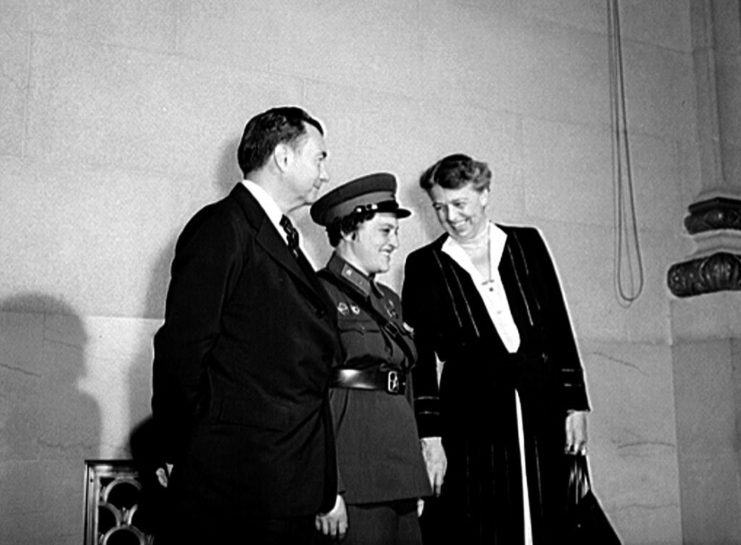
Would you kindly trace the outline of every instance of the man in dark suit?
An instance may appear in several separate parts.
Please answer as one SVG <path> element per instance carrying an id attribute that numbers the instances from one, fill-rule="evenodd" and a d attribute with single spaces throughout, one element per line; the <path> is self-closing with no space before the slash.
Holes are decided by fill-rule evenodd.
<path id="1" fill-rule="evenodd" d="M 315 536 L 315 515 L 332 510 L 337 494 L 335 447 L 327 399 L 330 371 L 340 349 L 333 308 L 299 246 L 297 233 L 285 215 L 317 200 L 319 188 L 329 180 L 324 164 L 327 154 L 322 125 L 300 108 L 284 107 L 262 112 L 247 123 L 237 156 L 244 176 L 227 197 L 200 210 L 187 224 L 177 242 L 163 325 L 154 338 L 153 415 L 162 440 L 165 459 L 172 469 L 167 490 L 168 504 L 159 543 L 219 543 L 234 535 L 234 543 L 309 544 Z"/>

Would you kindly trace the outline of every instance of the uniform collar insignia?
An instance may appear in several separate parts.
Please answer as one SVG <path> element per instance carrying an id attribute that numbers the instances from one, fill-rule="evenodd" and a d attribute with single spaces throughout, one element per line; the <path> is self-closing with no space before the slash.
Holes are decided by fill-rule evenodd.
<path id="1" fill-rule="evenodd" d="M 336 254 L 334 252 L 327 266 L 327 269 L 353 286 L 365 296 L 369 296 L 374 286 L 372 281 L 365 275 Z"/>

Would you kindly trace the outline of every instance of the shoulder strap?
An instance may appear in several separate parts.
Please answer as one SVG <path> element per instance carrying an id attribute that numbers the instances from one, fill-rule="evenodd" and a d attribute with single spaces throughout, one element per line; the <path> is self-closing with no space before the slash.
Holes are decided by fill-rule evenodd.
<path id="1" fill-rule="evenodd" d="M 357 303 L 377 321 L 377 322 L 401 348 L 407 357 L 410 367 L 415 363 L 416 355 L 414 351 L 398 325 L 385 316 L 374 307 L 367 298 L 360 298 L 349 286 L 326 269 L 322 269 L 317 273 L 321 278 L 331 283 Z"/>

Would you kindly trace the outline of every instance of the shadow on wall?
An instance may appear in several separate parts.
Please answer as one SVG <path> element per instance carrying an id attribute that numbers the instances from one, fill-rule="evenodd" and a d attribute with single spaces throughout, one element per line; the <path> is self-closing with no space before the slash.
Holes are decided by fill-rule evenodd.
<path id="1" fill-rule="evenodd" d="M 0 453 L 0 496 L 3 506 L 0 510 L 0 542 L 7 543 L 45 542 L 53 537 L 80 532 L 77 524 L 83 499 L 83 472 L 85 459 L 98 457 L 100 452 L 101 430 L 100 409 L 94 397 L 83 389 L 87 371 L 86 352 L 89 338 L 82 320 L 71 306 L 58 298 L 38 293 L 20 294 L 0 301 L 1 324 L 0 331 Z"/>
<path id="2" fill-rule="evenodd" d="M 64 458 L 80 460 L 98 455 L 100 435 L 100 410 L 94 398 L 80 388 L 80 384 L 86 376 L 86 349 L 89 339 L 82 321 L 71 306 L 56 298 L 40 294 L 26 294 L 0 301 L 0 309 L 6 316 L 2 335 L 3 359 L 6 364 L 2 386 L 4 399 L 9 400 L 10 410 L 3 435 L 4 440 L 10 442 L 11 458 L 30 460 Z"/>

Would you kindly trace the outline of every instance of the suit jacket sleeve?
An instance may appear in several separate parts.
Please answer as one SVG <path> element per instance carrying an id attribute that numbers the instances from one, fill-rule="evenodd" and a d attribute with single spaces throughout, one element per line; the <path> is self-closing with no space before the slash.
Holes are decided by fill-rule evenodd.
<path id="1" fill-rule="evenodd" d="M 238 217 L 213 205 L 202 210 L 189 222 L 177 242 L 166 303 L 165 322 L 154 338 L 153 411 L 163 442 L 163 448 L 167 461 L 175 462 L 196 419 L 205 408 L 207 392 L 205 381 L 205 368 L 209 353 L 219 337 L 222 308 L 241 272 L 245 251 L 244 236 L 238 228 Z"/>
<path id="2" fill-rule="evenodd" d="M 558 371 L 557 383 L 560 390 L 557 394 L 561 407 L 566 410 L 590 410 L 582 363 L 562 287 L 555 265 L 544 239 L 536 228 L 522 229 L 524 251 L 530 287 L 534 290 L 540 308 L 539 319 L 543 325 L 543 329 L 547 344 L 546 351 L 550 364 L 556 366 Z"/>
<path id="3" fill-rule="evenodd" d="M 441 432 L 440 417 L 440 404 L 436 354 L 434 348 L 434 327 L 431 320 L 439 311 L 432 303 L 435 290 L 426 280 L 430 277 L 425 271 L 419 254 L 413 253 L 408 258 L 405 264 L 404 280 L 402 290 L 402 302 L 404 319 L 414 331 L 414 338 L 418 353 L 417 361 L 412 371 L 414 390 L 414 405 L 420 437 L 440 436 Z"/>

